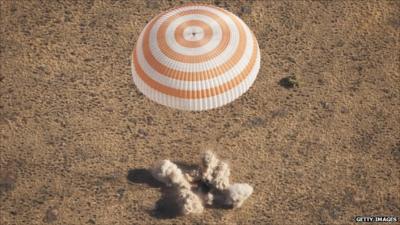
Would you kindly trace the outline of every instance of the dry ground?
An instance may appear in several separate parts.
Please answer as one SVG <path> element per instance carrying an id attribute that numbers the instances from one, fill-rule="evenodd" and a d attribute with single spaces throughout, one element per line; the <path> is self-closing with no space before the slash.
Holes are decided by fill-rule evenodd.
<path id="1" fill-rule="evenodd" d="M 79 1 L 21 1 L 1 0 L 0 124 L 0 224 L 160 224 L 352 224 L 355 215 L 400 215 L 400 74 L 399 70 L 400 34 L 400 1 L 279 1 L 210 1 L 239 15 L 257 35 L 262 53 L 262 67 L 254 86 L 237 101 L 218 109 L 202 112 L 179 111 L 156 104 L 139 93 L 132 81 L 130 71 L 130 54 L 140 31 L 151 18 L 164 10 L 186 2 L 162 1 Z M 250 182 L 255 188 L 255 193 L 240 210 L 209 209 L 201 216 L 163 218 L 152 209 L 161 196 L 160 188 L 148 180 L 145 169 L 157 160 L 167 158 L 191 164 L 196 162 L 203 146 L 214 145 L 217 153 L 232 163 L 234 181 Z M 287 75 L 296 75 L 301 84 L 298 88 L 287 89 L 278 84 Z"/>

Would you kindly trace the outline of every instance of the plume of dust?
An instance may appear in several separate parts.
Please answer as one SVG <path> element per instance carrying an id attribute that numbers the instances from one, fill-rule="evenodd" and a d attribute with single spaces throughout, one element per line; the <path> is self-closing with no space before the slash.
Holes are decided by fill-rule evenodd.
<path id="1" fill-rule="evenodd" d="M 204 203 L 209 206 L 211 206 L 214 202 L 214 195 L 210 192 L 206 194 L 203 198 Z"/>
<path id="2" fill-rule="evenodd" d="M 198 214 L 203 212 L 204 208 L 202 201 L 191 189 L 191 185 L 185 177 L 184 173 L 178 168 L 178 166 L 169 160 L 163 160 L 155 165 L 152 169 L 152 174 L 154 178 L 162 182 L 168 186 L 173 187 L 177 197 L 178 197 L 177 201 L 181 209 L 181 213 L 185 215 L 192 213 Z"/>
<path id="3" fill-rule="evenodd" d="M 178 191 L 179 200 L 178 201 L 180 205 L 182 214 L 186 215 L 191 213 L 198 214 L 202 213 L 204 209 L 203 203 L 199 196 L 197 195 L 189 189 L 183 188 L 179 188 Z"/>
<path id="4" fill-rule="evenodd" d="M 230 185 L 230 179 L 229 181 L 230 171 L 230 167 L 226 162 L 219 160 L 216 154 L 209 150 L 204 153 L 202 160 L 202 181 L 208 184 L 214 189 L 203 197 L 205 204 L 213 204 L 213 199 L 223 199 L 223 204 L 235 208 L 241 207 L 245 200 L 250 197 L 253 192 L 253 187 L 248 184 L 242 183 L 237 183 Z"/>
<path id="5" fill-rule="evenodd" d="M 240 208 L 245 200 L 253 193 L 253 187 L 248 184 L 244 183 L 235 183 L 228 187 L 226 191 L 225 192 L 225 204 L 234 208 Z"/>
<path id="6" fill-rule="evenodd" d="M 186 188 L 190 189 L 190 183 L 186 180 L 184 175 L 182 171 L 178 168 L 178 166 L 169 160 L 162 160 L 162 161 L 158 163 L 154 166 L 153 167 L 151 171 L 154 178 L 161 182 L 170 187 L 172 186 Z"/>
<path id="7" fill-rule="evenodd" d="M 229 166 L 226 162 L 219 160 L 215 153 L 211 152 L 213 151 L 208 150 L 204 154 L 202 158 L 202 180 L 207 183 L 211 185 L 214 188 L 218 190 L 224 190 L 230 186 L 229 175 L 230 177 L 230 170 Z"/>
<path id="8" fill-rule="evenodd" d="M 183 173 L 181 169 L 175 164 L 169 160 L 164 160 L 156 164 L 151 171 L 154 178 L 162 182 L 168 186 L 173 187 L 181 213 L 185 215 L 193 213 L 196 214 L 204 212 L 204 205 L 213 205 L 214 201 L 219 202 L 220 199 L 224 205 L 234 208 L 238 208 L 241 207 L 245 200 L 248 199 L 253 192 L 253 187 L 245 183 L 235 183 L 231 185 L 229 180 L 230 172 L 230 167 L 226 162 L 219 160 L 215 153 L 209 150 L 203 154 L 200 170 L 194 170 L 189 172 Z M 200 191 L 201 183 L 207 187 L 205 191 Z M 194 191 L 197 185 L 198 190 L 196 192 L 192 191 L 192 187 Z"/>

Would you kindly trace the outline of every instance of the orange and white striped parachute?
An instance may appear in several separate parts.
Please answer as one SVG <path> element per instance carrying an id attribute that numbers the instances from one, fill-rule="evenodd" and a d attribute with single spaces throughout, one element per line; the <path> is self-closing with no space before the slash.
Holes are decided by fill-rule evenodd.
<path id="1" fill-rule="evenodd" d="M 226 104 L 234 100 L 248 90 L 255 80 L 260 67 L 260 52 L 256 38 L 249 28 L 240 18 L 225 10 L 214 6 L 202 5 L 185 5 L 160 14 L 149 22 L 140 35 L 133 52 L 132 63 L 133 80 L 140 91 L 149 98 L 163 105 L 185 110 L 205 110 L 215 108 Z"/>

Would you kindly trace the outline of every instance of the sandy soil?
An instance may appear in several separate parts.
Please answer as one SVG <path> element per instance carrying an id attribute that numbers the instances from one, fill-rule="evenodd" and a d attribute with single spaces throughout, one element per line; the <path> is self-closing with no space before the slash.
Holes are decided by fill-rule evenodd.
<path id="1" fill-rule="evenodd" d="M 256 34 L 262 51 L 262 67 L 254 86 L 244 95 L 233 103 L 218 109 L 202 112 L 179 111 L 156 104 L 138 92 L 131 79 L 130 54 L 140 31 L 151 18 L 164 10 L 186 2 L 160 1 L 21 1 L 1 0 L 0 139 L 0 224 L 214 224 L 352 224 L 356 215 L 400 215 L 400 57 L 400 1 L 227 1 L 211 2 L 238 14 Z M 232 164 L 234 181 L 249 182 L 256 191 L 241 209 L 229 210 L 210 208 L 203 215 L 171 218 L 153 210 L 162 195 L 162 188 L 150 179 L 145 169 L 158 160 L 168 158 L 188 164 L 196 163 L 204 146 L 214 146 L 218 154 Z M 280 85 L 280 79 L 294 74 L 299 81 L 299 87 L 288 89 Z"/>

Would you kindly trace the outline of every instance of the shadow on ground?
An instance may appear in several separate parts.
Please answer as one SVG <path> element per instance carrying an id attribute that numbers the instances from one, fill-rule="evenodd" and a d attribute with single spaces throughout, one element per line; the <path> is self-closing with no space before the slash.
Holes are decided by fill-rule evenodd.
<path id="1" fill-rule="evenodd" d="M 149 214 L 154 217 L 160 219 L 170 219 L 175 218 L 181 215 L 181 209 L 180 204 L 178 201 L 179 197 L 177 196 L 177 192 L 175 188 L 165 186 L 161 188 L 162 197 L 155 203 L 155 205 L 154 209 L 149 211 Z"/>
<path id="2" fill-rule="evenodd" d="M 153 177 L 148 169 L 141 168 L 137 169 L 129 169 L 127 177 L 128 181 L 134 184 L 145 184 L 151 187 L 156 188 L 160 188 L 162 195 L 160 199 L 155 203 L 154 209 L 148 211 L 149 214 L 154 217 L 160 219 L 171 219 L 176 217 L 180 215 L 180 209 L 179 204 L 177 201 L 178 197 L 174 188 L 165 186 L 162 182 L 160 182 Z"/>
<path id="3" fill-rule="evenodd" d="M 142 168 L 138 168 L 140 169 L 130 169 L 128 172 L 127 179 L 132 183 L 136 183 L 145 184 L 151 187 L 158 188 L 164 186 L 164 184 L 155 179 L 154 179 L 149 170 Z"/>

